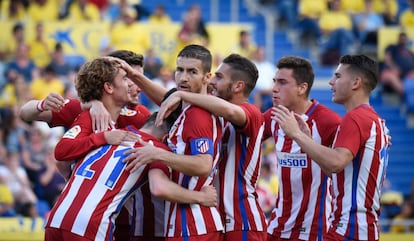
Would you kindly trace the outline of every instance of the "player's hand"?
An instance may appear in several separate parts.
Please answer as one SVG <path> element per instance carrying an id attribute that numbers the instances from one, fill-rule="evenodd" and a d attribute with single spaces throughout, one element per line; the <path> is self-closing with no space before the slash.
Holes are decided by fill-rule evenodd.
<path id="1" fill-rule="evenodd" d="M 107 144 L 114 145 L 129 145 L 138 141 L 140 139 L 140 135 L 130 131 L 120 130 L 112 130 L 110 131 L 105 131 L 104 134 Z"/>
<path id="2" fill-rule="evenodd" d="M 211 186 L 207 186 L 203 187 L 202 188 L 200 192 L 204 194 L 204 198 L 203 199 L 200 203 L 200 205 L 207 206 L 209 207 L 216 206 L 218 205 L 217 200 L 217 192 L 215 187 L 210 185 Z"/>
<path id="3" fill-rule="evenodd" d="M 162 102 L 160 108 L 159 108 L 155 123 L 157 127 L 158 126 L 161 126 L 163 122 L 163 120 L 167 118 L 179 105 L 181 101 L 181 97 L 179 91 L 177 91 L 172 94 L 166 99 Z"/>
<path id="4" fill-rule="evenodd" d="M 305 120 L 305 119 L 302 118 L 302 116 L 296 113 L 293 114 L 295 114 L 295 118 L 301 131 L 307 135 L 308 136 L 312 138 L 310 129 L 308 125 Z"/>
<path id="5" fill-rule="evenodd" d="M 138 76 L 144 75 L 135 69 L 125 61 L 121 59 L 117 58 L 113 58 L 119 63 L 119 67 L 124 70 L 127 74 L 128 79 L 129 78 L 133 76 L 140 75 Z"/>
<path id="6" fill-rule="evenodd" d="M 122 162 L 127 163 L 126 170 L 133 172 L 137 170 L 140 166 L 150 163 L 154 162 L 154 161 L 159 159 L 160 155 L 162 155 L 162 153 L 167 152 L 166 150 L 153 146 L 153 142 L 147 142 L 143 141 L 141 138 L 137 141 L 143 146 L 135 148 L 134 148 L 125 152 L 125 155 L 129 155 Z"/>
<path id="7" fill-rule="evenodd" d="M 272 114 L 271 118 L 276 121 L 283 130 L 285 134 L 291 138 L 297 133 L 301 131 L 298 123 L 296 119 L 294 111 L 290 111 L 285 107 L 281 105 L 276 106 L 278 107 L 272 107 Z"/>
<path id="8" fill-rule="evenodd" d="M 44 111 L 50 111 L 59 112 L 67 102 L 61 95 L 55 93 L 51 93 L 43 100 L 42 107 Z"/>
<path id="9" fill-rule="evenodd" d="M 94 131 L 99 132 L 105 131 L 109 128 L 113 128 L 114 127 L 109 113 L 101 101 L 92 101 L 91 104 L 90 113 L 92 121 L 92 127 Z"/>

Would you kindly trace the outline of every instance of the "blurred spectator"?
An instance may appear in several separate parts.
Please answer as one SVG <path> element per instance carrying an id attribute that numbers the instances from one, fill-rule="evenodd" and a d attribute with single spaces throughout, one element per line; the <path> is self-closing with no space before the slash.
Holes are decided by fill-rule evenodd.
<path id="1" fill-rule="evenodd" d="M 144 62 L 144 72 L 147 77 L 151 79 L 158 77 L 160 73 L 160 70 L 163 65 L 161 58 L 155 55 L 153 49 L 148 49 L 145 55 Z"/>
<path id="2" fill-rule="evenodd" d="M 28 15 L 30 19 L 30 21 L 37 23 L 38 22 L 43 22 L 54 21 L 58 20 L 59 14 L 59 0 L 31 0 L 28 9 Z"/>
<path id="3" fill-rule="evenodd" d="M 198 34 L 202 37 L 204 44 L 204 46 L 207 46 L 209 42 L 209 35 L 207 31 L 207 29 L 201 15 L 201 9 L 200 5 L 196 4 L 192 4 L 186 12 L 185 14 L 187 17 L 185 18 L 189 21 L 192 21 L 195 26 L 196 32 Z"/>
<path id="4" fill-rule="evenodd" d="M 231 47 L 231 51 L 232 53 L 236 53 L 248 58 L 251 58 L 257 47 L 255 43 L 252 41 L 251 36 L 249 32 L 245 30 L 241 30 L 239 34 L 239 42 Z"/>
<path id="5" fill-rule="evenodd" d="M 35 64 L 38 68 L 43 68 L 50 63 L 51 59 L 51 55 L 53 47 L 54 44 L 52 39 L 50 38 L 46 38 L 45 36 L 44 27 L 44 23 L 42 22 L 37 22 L 35 28 L 35 35 L 34 39 L 28 42 L 29 49 L 30 49 L 29 53 L 29 57 Z"/>
<path id="6" fill-rule="evenodd" d="M 123 10 L 129 8 L 127 7 L 132 7 L 128 2 L 128 0 L 111 0 L 108 8 L 106 11 L 104 16 L 109 19 L 112 23 L 117 21 L 122 19 L 122 12 Z"/>
<path id="7" fill-rule="evenodd" d="M 178 35 L 178 39 L 176 47 L 176 52 L 180 51 L 181 49 L 190 44 L 196 44 L 200 45 L 207 46 L 209 41 L 209 36 L 205 27 L 204 23 L 201 19 L 201 8 L 197 5 L 192 5 L 185 13 Z"/>
<path id="8" fill-rule="evenodd" d="M 21 22 L 17 22 L 13 25 L 12 30 L 12 36 L 13 40 L 11 41 L 6 42 L 2 47 L 0 44 L 0 61 L 10 61 L 14 56 L 16 52 L 18 46 L 25 43 L 25 31 L 24 26 Z"/>
<path id="9" fill-rule="evenodd" d="M 167 67 L 162 67 L 159 72 L 159 74 L 156 78 L 152 79 L 153 81 L 154 82 L 160 85 L 168 90 L 172 89 L 172 88 L 176 87 L 176 84 L 173 77 L 173 72 Z"/>
<path id="10" fill-rule="evenodd" d="M 293 28 L 296 26 L 297 20 L 297 16 L 298 0 L 277 0 L 276 3 L 276 7 L 279 17 L 278 21 L 281 26 L 285 26 L 288 28 Z"/>
<path id="11" fill-rule="evenodd" d="M 259 74 L 255 87 L 250 96 L 253 97 L 253 103 L 263 112 L 268 109 L 272 106 L 272 96 L 273 78 L 275 74 L 276 70 L 276 65 L 266 60 L 265 52 L 265 48 L 263 46 L 259 46 L 253 54 L 251 58 L 252 61 L 256 66 L 258 70 Z"/>
<path id="12" fill-rule="evenodd" d="M 167 15 L 164 5 L 157 5 L 155 9 L 154 10 L 153 14 L 150 15 L 148 19 L 148 22 L 151 23 L 163 24 L 167 24 L 171 22 L 171 20 L 170 16 Z"/>
<path id="13" fill-rule="evenodd" d="M 359 13 L 354 16 L 354 26 L 356 31 L 356 35 L 358 39 L 361 46 L 368 45 L 377 46 L 377 33 L 380 28 L 385 26 L 384 20 L 380 14 L 374 12 L 373 7 L 373 0 L 365 0 L 365 7 L 363 12 Z"/>
<path id="14" fill-rule="evenodd" d="M 64 94 L 65 86 L 62 81 L 58 78 L 57 78 L 55 73 L 52 67 L 51 66 L 47 66 L 44 70 L 41 71 L 41 73 L 40 77 L 33 80 L 30 86 L 32 94 L 34 98 L 34 99 L 41 100 L 47 97 L 48 94 L 53 92 L 58 94 L 62 96 Z"/>
<path id="15" fill-rule="evenodd" d="M 261 192 L 258 192 L 259 199 L 263 201 L 262 204 L 263 211 L 265 212 L 266 217 L 270 217 L 270 215 L 274 207 L 273 206 L 276 200 L 276 198 L 278 193 L 279 183 L 276 174 L 271 171 L 270 164 L 265 162 L 261 164 L 261 168 L 260 175 L 257 185 L 257 188 L 261 190 Z"/>
<path id="16" fill-rule="evenodd" d="M 326 0 L 299 0 L 299 16 L 298 23 L 297 27 L 300 34 L 300 39 L 303 45 L 308 46 L 314 46 L 319 38 L 321 37 L 321 33 L 319 28 L 318 21 L 322 14 L 327 11 L 327 4 Z"/>
<path id="17" fill-rule="evenodd" d="M 163 65 L 159 71 L 158 75 L 153 78 L 152 81 L 160 85 L 168 90 L 172 89 L 172 88 L 176 87 L 176 84 L 173 78 L 173 73 L 168 67 L 164 66 Z M 140 103 L 147 107 L 151 112 L 158 110 L 159 106 L 154 103 L 144 92 L 140 92 Z"/>
<path id="18" fill-rule="evenodd" d="M 387 219 L 391 219 L 393 218 L 400 213 L 401 209 L 401 205 L 402 205 L 404 200 L 401 192 L 394 190 L 384 190 L 382 195 L 381 196 L 381 216 L 387 218 Z"/>
<path id="19" fill-rule="evenodd" d="M 104 12 L 109 5 L 109 0 L 88 0 L 89 3 L 93 4 L 98 8 L 100 12 Z"/>
<path id="20" fill-rule="evenodd" d="M 49 63 L 49 67 L 54 70 L 54 71 L 58 78 L 59 78 L 66 84 L 68 83 L 70 75 L 74 74 L 75 73 L 75 69 L 73 66 L 66 62 L 65 55 L 63 48 L 61 44 L 62 43 L 56 43 L 55 48 L 54 46 L 54 51 L 51 56 L 51 62 Z"/>
<path id="21" fill-rule="evenodd" d="M 398 37 L 398 43 L 389 45 L 385 50 L 384 61 L 382 64 L 380 74 L 380 80 L 383 86 L 383 91 L 387 93 L 395 93 L 401 96 L 404 92 L 403 87 L 403 81 L 407 78 L 414 77 L 414 54 L 411 50 L 409 46 L 410 40 L 405 32 L 401 32 Z"/>
<path id="22" fill-rule="evenodd" d="M 222 62 L 223 58 L 223 55 L 217 52 L 215 52 L 214 54 L 213 52 L 212 66 L 211 70 L 214 72 Z"/>
<path id="23" fill-rule="evenodd" d="M 18 75 L 17 78 L 13 79 L 4 86 L 0 92 L 1 93 L 0 100 L 0 108 L 2 108 L 6 107 L 11 108 L 15 106 L 18 106 L 26 102 L 31 99 L 32 99 L 32 96 L 29 85 L 25 82 L 22 76 Z"/>
<path id="24" fill-rule="evenodd" d="M 30 181 L 35 188 L 35 193 L 39 198 L 39 191 L 36 187 L 40 187 L 40 183 L 39 174 L 40 170 L 44 164 L 46 157 L 48 149 L 46 136 L 42 133 L 41 129 L 34 124 L 30 125 L 29 139 L 27 149 L 29 153 L 29 158 L 25 159 L 23 163 L 23 167 L 24 167 Z"/>
<path id="25" fill-rule="evenodd" d="M 14 210 L 14 201 L 13 196 L 10 190 L 7 185 L 3 184 L 0 184 L 0 217 L 6 217 L 13 216 L 15 215 Z"/>
<path id="26" fill-rule="evenodd" d="M 141 5 L 141 1 L 139 0 L 110 0 L 110 4 L 108 8 L 105 13 L 106 18 L 108 18 L 113 22 L 114 22 L 122 18 L 122 11 L 127 8 L 132 8 L 136 11 L 135 20 L 142 20 L 150 16 L 150 12 L 145 8 Z"/>
<path id="27" fill-rule="evenodd" d="M 404 202 L 402 205 L 401 209 L 401 213 L 394 217 L 391 224 L 390 231 L 396 233 L 413 232 L 414 230 L 414 225 L 405 225 L 401 222 L 414 218 L 414 213 L 412 207 L 412 205 L 408 202 Z"/>
<path id="28" fill-rule="evenodd" d="M 68 17 L 70 20 L 77 21 L 87 21 L 91 22 L 94 21 L 98 21 L 101 19 L 99 10 L 95 5 L 91 3 L 86 0 L 73 0 L 70 4 L 69 8 L 68 9 Z"/>
<path id="29" fill-rule="evenodd" d="M 134 8 L 130 7 L 122 10 L 122 20 L 115 23 L 110 31 L 110 48 L 114 50 L 120 50 L 118 49 L 128 50 L 132 51 L 136 53 L 145 53 L 150 48 L 150 44 L 149 33 L 145 31 L 138 23 L 136 20 L 137 13 Z"/>
<path id="30" fill-rule="evenodd" d="M 39 71 L 37 67 L 33 61 L 29 57 L 29 46 L 23 43 L 18 45 L 15 53 L 15 57 L 6 65 L 5 73 L 6 77 L 6 81 L 11 82 L 15 79 L 20 75 L 24 78 L 25 82 L 29 84 L 34 78 L 38 76 Z"/>
<path id="31" fill-rule="evenodd" d="M 43 193 L 39 193 L 40 197 L 46 201 L 49 205 L 51 207 L 54 205 L 57 199 L 60 195 L 66 183 L 65 179 L 62 176 L 58 171 L 56 164 L 57 161 L 54 157 L 54 148 L 48 148 L 43 164 L 38 174 L 39 176 L 39 182 L 40 186 L 39 190 Z"/>
<path id="32" fill-rule="evenodd" d="M 270 164 L 266 162 L 264 162 L 261 167 L 261 172 L 258 183 L 258 186 L 260 186 L 264 187 L 271 192 L 271 193 L 274 197 L 278 194 L 279 184 L 279 182 L 276 173 L 272 172 Z"/>
<path id="33" fill-rule="evenodd" d="M 2 124 L 1 129 L 3 129 L 2 137 L 2 142 L 6 148 L 6 152 L 13 152 L 21 154 L 21 158 L 26 158 L 29 156 L 26 148 L 28 143 L 27 137 L 28 131 L 28 126 L 20 119 L 16 113 L 16 107 L 12 108 L 3 110 L 2 120 Z"/>
<path id="34" fill-rule="evenodd" d="M 352 30 L 353 28 L 352 19 L 349 14 L 341 10 L 340 3 L 342 2 L 339 0 L 333 0 L 328 4 L 329 10 L 321 14 L 321 17 L 318 24 L 322 34 L 321 59 L 321 65 L 337 65 L 340 57 L 344 55 L 349 53 L 349 50 L 355 40 Z"/>
<path id="35" fill-rule="evenodd" d="M 399 23 L 400 27 L 405 28 L 405 29 L 414 27 L 414 0 L 408 0 L 409 4 L 409 8 L 404 9 L 400 15 L 399 19 Z"/>
<path id="36" fill-rule="evenodd" d="M 398 23 L 398 4 L 397 0 L 373 0 L 373 7 L 374 11 L 382 16 L 384 21 L 384 24 L 388 26 L 393 25 L 397 25 Z"/>
<path id="37" fill-rule="evenodd" d="M 366 0 L 340 0 L 341 4 L 341 10 L 351 15 L 356 15 L 354 14 L 360 13 L 364 11 L 364 1 Z"/>
<path id="38" fill-rule="evenodd" d="M 5 184 L 10 190 L 12 194 L 15 201 L 15 211 L 19 214 L 30 217 L 38 217 L 36 204 L 38 200 L 36 196 L 31 188 L 29 180 L 26 173 L 24 169 L 20 164 L 19 153 L 13 151 L 9 151 L 3 165 L 0 165 L 0 183 Z"/>
<path id="39" fill-rule="evenodd" d="M 26 6 L 24 4 L 25 0 L 10 0 L 8 1 L 1 1 L 0 7 L 1 9 L 1 17 L 0 19 L 3 21 L 25 21 L 25 20 L 27 16 Z"/>

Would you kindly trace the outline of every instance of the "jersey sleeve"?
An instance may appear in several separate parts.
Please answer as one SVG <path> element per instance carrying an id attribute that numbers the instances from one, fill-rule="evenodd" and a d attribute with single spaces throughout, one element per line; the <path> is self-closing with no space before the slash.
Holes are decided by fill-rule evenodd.
<path id="1" fill-rule="evenodd" d="M 214 156 L 214 140 L 217 138 L 221 139 L 221 137 L 214 137 L 213 135 L 214 129 L 213 122 L 216 118 L 210 113 L 198 107 L 192 106 L 186 113 L 187 117 L 185 121 L 185 130 L 183 133 L 183 138 L 185 142 L 190 143 L 190 150 L 192 155 L 205 154 L 209 154 Z"/>
<path id="2" fill-rule="evenodd" d="M 334 144 L 334 148 L 339 147 L 343 147 L 348 149 L 353 153 L 354 157 L 357 155 L 360 145 L 362 136 L 359 125 L 352 116 L 352 113 L 348 113 L 344 118 L 340 125 L 336 140 Z"/>
<path id="3" fill-rule="evenodd" d="M 72 161 L 77 160 L 83 157 L 90 151 L 98 147 L 106 144 L 106 140 L 103 132 L 98 133 L 94 133 L 92 129 L 92 123 L 89 111 L 83 111 L 79 116 L 68 131 L 64 135 L 61 140 L 57 144 L 55 150 L 55 158 L 59 161 Z"/>
<path id="4" fill-rule="evenodd" d="M 78 115 L 82 112 L 81 105 L 80 101 L 76 99 L 70 99 L 68 103 L 65 104 L 61 111 L 57 112 L 52 112 L 52 119 L 50 124 L 48 125 L 51 127 L 62 126 L 66 128 L 69 128 L 75 120 Z"/>
<path id="5" fill-rule="evenodd" d="M 150 164 L 149 165 L 149 170 L 154 169 L 159 169 L 168 177 L 170 177 L 170 171 L 167 165 L 166 165 L 161 162 L 157 161 L 155 162 L 154 162 Z"/>
<path id="6" fill-rule="evenodd" d="M 264 113 L 262 114 L 264 119 L 265 126 L 263 134 L 263 138 L 261 139 L 265 140 L 272 136 L 273 135 L 271 129 L 272 120 L 271 117 L 271 109 L 269 109 Z"/>
<path id="7" fill-rule="evenodd" d="M 257 133 L 264 122 L 264 120 L 263 116 L 260 111 L 257 107 L 251 104 L 243 104 L 239 106 L 244 110 L 246 117 L 246 121 L 245 125 L 241 128 L 239 130 L 244 133 L 248 136 L 252 136 L 256 134 L 258 134 Z"/>

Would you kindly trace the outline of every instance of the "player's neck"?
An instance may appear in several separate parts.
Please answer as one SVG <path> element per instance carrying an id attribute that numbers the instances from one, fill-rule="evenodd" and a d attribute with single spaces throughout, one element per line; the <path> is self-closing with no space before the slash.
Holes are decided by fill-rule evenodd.
<path id="1" fill-rule="evenodd" d="M 295 106 L 293 110 L 294 112 L 298 114 L 302 114 L 306 113 L 312 104 L 312 101 L 310 100 L 304 100 L 306 101 L 301 101 L 296 105 Z"/>

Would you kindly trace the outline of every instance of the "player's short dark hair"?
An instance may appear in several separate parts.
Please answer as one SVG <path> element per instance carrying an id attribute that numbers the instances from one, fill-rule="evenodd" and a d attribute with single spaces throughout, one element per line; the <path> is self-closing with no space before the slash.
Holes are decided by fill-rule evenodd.
<path id="1" fill-rule="evenodd" d="M 313 68 L 310 61 L 304 58 L 297 56 L 285 56 L 280 59 L 277 64 L 277 67 L 279 70 L 283 68 L 290 69 L 292 69 L 292 74 L 295 79 L 297 84 L 306 83 L 308 84 L 307 95 L 308 97 L 314 81 L 315 74 Z"/>
<path id="2" fill-rule="evenodd" d="M 204 73 L 208 73 L 211 71 L 212 63 L 212 57 L 211 53 L 208 49 L 203 46 L 194 44 L 192 44 L 184 47 L 179 53 L 177 57 L 182 57 L 196 59 L 200 60 L 202 62 L 202 66 Z"/>
<path id="3" fill-rule="evenodd" d="M 370 58 L 365 55 L 345 55 L 340 58 L 339 63 L 344 64 L 350 65 L 348 69 L 351 73 L 358 74 L 362 75 L 364 87 L 369 93 L 374 89 L 378 83 L 378 74 L 379 72 L 378 67 L 378 63 L 374 60 Z"/>
<path id="4" fill-rule="evenodd" d="M 230 71 L 231 75 L 231 79 L 233 82 L 238 80 L 242 80 L 245 84 L 244 94 L 247 98 L 255 87 L 259 74 L 256 65 L 248 59 L 238 54 L 231 54 L 223 59 L 222 63 L 229 65 L 231 67 Z"/>
<path id="5" fill-rule="evenodd" d="M 130 65 L 137 65 L 141 67 L 143 67 L 144 63 L 144 58 L 142 54 L 138 54 L 132 51 L 126 50 L 117 50 L 108 54 L 108 56 L 115 57 L 123 60 L 129 64 Z"/>

